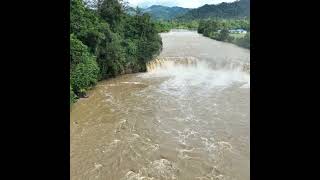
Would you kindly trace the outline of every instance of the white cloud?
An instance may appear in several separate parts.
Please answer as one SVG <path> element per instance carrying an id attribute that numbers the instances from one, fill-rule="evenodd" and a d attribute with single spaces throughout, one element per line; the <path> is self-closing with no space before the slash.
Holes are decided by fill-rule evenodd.
<path id="1" fill-rule="evenodd" d="M 236 0 L 125 0 L 129 2 L 130 6 L 136 7 L 134 6 L 147 7 L 148 7 L 152 5 L 160 5 L 172 7 L 173 6 L 178 6 L 188 8 L 196 8 L 204 5 L 205 4 L 217 4 L 223 2 L 232 2 Z"/>

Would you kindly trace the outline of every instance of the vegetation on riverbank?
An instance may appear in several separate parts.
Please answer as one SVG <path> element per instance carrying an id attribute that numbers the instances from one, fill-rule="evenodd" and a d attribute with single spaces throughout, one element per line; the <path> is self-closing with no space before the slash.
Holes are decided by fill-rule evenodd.
<path id="1" fill-rule="evenodd" d="M 82 0 L 71 0 L 70 18 L 71 22 L 70 27 L 70 103 L 72 104 L 79 97 L 84 96 L 86 91 L 100 80 L 126 73 L 145 71 L 146 67 L 145 63 L 149 61 L 156 55 L 160 53 L 162 46 L 161 36 L 159 36 L 156 24 L 152 22 L 149 15 L 144 13 L 139 12 L 132 16 L 125 13 L 125 5 L 117 0 L 103 0 L 97 1 L 89 6 Z"/>
<path id="2" fill-rule="evenodd" d="M 245 48 L 250 49 L 250 23 L 248 18 L 238 19 L 220 19 L 216 18 L 216 19 L 199 20 L 187 21 L 155 21 L 157 32 L 168 32 L 172 29 L 182 29 L 197 30 L 197 32 L 205 36 L 216 40 L 221 41 L 232 43 Z M 248 32 L 246 34 L 234 33 L 228 33 L 232 29 L 242 29 Z"/>
<path id="3" fill-rule="evenodd" d="M 221 20 L 215 19 L 217 20 L 201 20 L 199 23 L 198 29 L 198 33 L 202 34 L 207 37 L 217 40 L 227 42 L 233 43 L 241 47 L 245 48 L 250 49 L 250 24 L 248 19 L 228 20 Z M 232 29 L 243 29 L 249 32 L 242 36 L 233 35 L 230 35 L 229 30 Z"/>
<path id="4" fill-rule="evenodd" d="M 170 21 L 155 21 L 157 31 L 160 33 L 161 32 L 168 32 L 172 29 L 184 29 L 193 30 L 197 30 L 199 23 L 199 21 L 188 21 L 182 22 L 184 21 L 177 21 L 174 20 Z"/>
<path id="5" fill-rule="evenodd" d="M 245 18 L 237 19 L 212 19 L 211 15 L 207 20 L 202 20 L 195 18 L 177 18 L 169 20 L 155 20 L 151 18 L 149 14 L 145 13 L 139 8 L 135 9 L 131 8 L 130 13 L 128 13 L 128 8 L 122 0 L 106 0 L 90 1 L 90 4 L 86 4 L 87 0 L 71 0 L 70 17 L 71 22 L 70 27 L 70 103 L 75 102 L 78 97 L 85 96 L 86 90 L 93 86 L 100 80 L 116 76 L 120 74 L 146 71 L 146 67 L 145 63 L 149 61 L 156 55 L 160 53 L 162 46 L 161 38 L 158 33 L 163 32 L 167 32 L 173 29 L 183 29 L 196 30 L 203 35 L 214 39 L 233 43 L 246 48 L 250 48 L 250 28 L 249 19 Z M 247 30 L 249 33 L 242 37 L 235 35 L 230 35 L 227 30 L 241 28 Z"/>

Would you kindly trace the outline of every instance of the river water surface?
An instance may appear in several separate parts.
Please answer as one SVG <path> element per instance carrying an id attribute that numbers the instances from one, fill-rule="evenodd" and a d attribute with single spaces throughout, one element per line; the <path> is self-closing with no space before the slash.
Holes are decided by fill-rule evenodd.
<path id="1" fill-rule="evenodd" d="M 250 51 L 231 44 L 216 41 L 202 36 L 195 32 L 174 30 L 168 33 L 161 34 L 163 42 L 163 50 L 159 57 L 148 64 L 148 72 L 121 76 L 101 82 L 89 92 L 89 98 L 81 99 L 71 107 L 71 150 L 70 154 L 71 166 L 71 180 L 101 179 L 106 180 L 151 179 L 172 179 L 191 180 L 195 179 L 204 180 L 215 179 L 250 180 L 250 107 Z"/>

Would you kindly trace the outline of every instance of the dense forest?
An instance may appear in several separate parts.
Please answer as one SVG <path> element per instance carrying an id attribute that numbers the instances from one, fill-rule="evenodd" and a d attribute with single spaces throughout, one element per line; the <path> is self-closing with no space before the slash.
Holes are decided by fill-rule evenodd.
<path id="1" fill-rule="evenodd" d="M 227 19 L 235 19 L 242 18 L 250 16 L 250 0 L 242 0 L 229 3 L 224 2 L 219 4 L 215 4 L 209 5 L 207 4 L 198 8 L 190 9 L 191 8 L 174 7 L 170 7 L 158 5 L 154 5 L 150 7 L 140 9 L 144 12 L 149 13 L 153 20 L 163 20 L 161 21 L 170 20 L 175 20 L 175 22 L 188 21 L 204 19 L 216 18 Z M 128 10 L 129 14 L 133 14 L 135 9 L 131 7 Z"/>
<path id="2" fill-rule="evenodd" d="M 149 15 L 138 10 L 134 15 L 129 15 L 125 13 L 126 6 L 123 2 L 116 0 L 99 0 L 95 1 L 89 5 L 82 0 L 71 0 L 70 13 L 70 103 L 72 104 L 78 97 L 85 96 L 86 91 L 100 80 L 106 79 L 121 74 L 135 72 L 145 71 L 146 67 L 145 63 L 149 61 L 156 55 L 160 53 L 162 46 L 162 42 L 155 24 L 151 19 Z"/>

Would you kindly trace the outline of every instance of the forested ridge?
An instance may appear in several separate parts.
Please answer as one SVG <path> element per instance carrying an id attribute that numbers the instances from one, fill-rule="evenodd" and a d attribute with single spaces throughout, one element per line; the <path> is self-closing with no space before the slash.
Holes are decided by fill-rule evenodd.
<path id="1" fill-rule="evenodd" d="M 223 2 L 219 4 L 214 5 L 216 4 L 209 5 L 207 4 L 198 8 L 192 9 L 187 12 L 186 13 L 176 17 L 177 19 L 182 20 L 194 20 L 198 19 L 219 18 L 227 19 L 238 18 L 242 18 L 249 17 L 250 15 L 250 0 L 238 0 L 240 1 L 236 1 L 229 3 Z"/>
<path id="2" fill-rule="evenodd" d="M 162 46 L 162 42 L 155 24 L 151 19 L 149 15 L 138 10 L 134 15 L 129 15 L 125 13 L 126 5 L 122 1 L 116 0 L 98 0 L 88 5 L 82 0 L 71 0 L 70 3 L 70 68 L 70 105 L 79 97 L 84 96 L 86 91 L 100 80 L 106 79 L 120 74 L 145 71 L 146 69 L 146 62 L 150 61 L 154 56 L 160 53 Z"/>
<path id="3" fill-rule="evenodd" d="M 170 7 L 158 5 L 154 5 L 152 6 L 147 8 L 142 10 L 142 11 L 150 14 L 152 18 L 152 19 L 159 20 L 171 20 L 178 16 L 180 16 L 184 14 L 190 10 L 189 8 L 177 7 L 178 6 L 172 7 Z"/>
<path id="4" fill-rule="evenodd" d="M 250 17 L 250 0 L 240 0 L 238 1 L 230 2 L 228 3 L 224 2 L 217 4 L 206 4 L 200 7 L 196 8 L 171 7 L 159 5 L 154 5 L 147 8 L 142 9 L 143 12 L 149 13 L 154 20 L 170 20 L 187 21 L 204 19 L 215 18 L 230 19 Z M 132 13 L 132 8 L 130 8 L 130 13 Z"/>
<path id="5" fill-rule="evenodd" d="M 186 12 L 166 20 L 163 18 L 156 18 L 161 17 L 168 13 L 172 9 L 161 6 L 154 6 L 158 8 L 150 8 L 149 13 L 158 20 L 156 22 L 157 30 L 160 32 L 167 32 L 173 29 L 184 29 L 197 30 L 201 34 L 207 37 L 217 40 L 232 43 L 245 48 L 250 49 L 250 0 L 241 0 L 228 3 L 224 2 L 219 4 L 214 5 L 209 5 L 207 4 L 198 8 L 190 9 Z M 229 31 L 233 31 L 236 29 L 241 29 L 249 32 L 245 34 L 234 33 L 230 33 Z"/>

